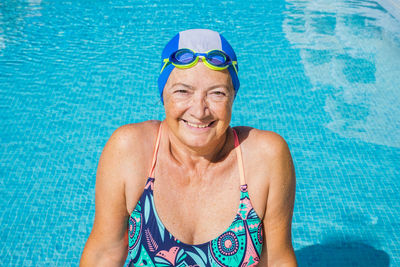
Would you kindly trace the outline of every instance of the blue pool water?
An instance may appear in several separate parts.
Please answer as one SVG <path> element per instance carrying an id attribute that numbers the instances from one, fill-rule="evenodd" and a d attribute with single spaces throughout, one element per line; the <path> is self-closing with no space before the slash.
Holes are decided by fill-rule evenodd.
<path id="1" fill-rule="evenodd" d="M 295 163 L 297 178 L 296 200 L 292 227 L 293 243 L 300 266 L 400 266 L 400 100 L 400 22 L 375 1 L 284 0 L 224 1 L 202 1 L 195 4 L 191 1 L 108 1 L 27 1 L 1 0 L 0 5 L 0 208 L 0 266 L 77 266 L 94 218 L 94 191 L 96 167 L 103 147 L 113 131 L 121 125 L 151 119 L 163 119 L 163 108 L 158 98 L 156 84 L 161 48 L 178 31 L 190 28 L 211 28 L 224 34 L 239 55 L 241 88 L 235 101 L 232 125 L 246 125 L 277 132 L 287 140 Z"/>

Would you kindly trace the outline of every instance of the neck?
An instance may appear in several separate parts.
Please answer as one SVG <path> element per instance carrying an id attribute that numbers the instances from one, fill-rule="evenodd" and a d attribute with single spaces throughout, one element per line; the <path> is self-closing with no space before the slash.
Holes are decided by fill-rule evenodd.
<path id="1" fill-rule="evenodd" d="M 228 155 L 229 151 L 229 147 L 228 143 L 230 132 L 226 131 L 224 135 L 217 139 L 213 143 L 206 147 L 197 148 L 190 147 L 184 144 L 175 136 L 170 132 L 168 133 L 169 139 L 169 151 L 171 156 L 176 163 L 181 166 L 190 171 L 194 171 L 197 173 L 202 173 L 211 165 L 220 161 Z"/>

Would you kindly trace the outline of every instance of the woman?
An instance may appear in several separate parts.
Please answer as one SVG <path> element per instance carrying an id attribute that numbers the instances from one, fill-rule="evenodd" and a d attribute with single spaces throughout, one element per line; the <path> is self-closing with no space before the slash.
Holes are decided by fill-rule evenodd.
<path id="1" fill-rule="evenodd" d="M 122 126 L 114 132 L 104 148 L 98 166 L 96 186 L 96 210 L 94 224 L 81 258 L 81 266 L 122 266 L 129 252 L 130 266 L 255 266 L 297 266 L 291 240 L 291 227 L 295 190 L 295 173 L 290 153 L 285 140 L 276 133 L 245 127 L 230 128 L 232 105 L 239 87 L 237 59 L 232 47 L 221 35 L 214 31 L 202 29 L 193 29 L 178 33 L 166 46 L 163 51 L 160 77 L 158 81 L 160 95 L 167 116 L 163 122 L 150 121 Z"/>

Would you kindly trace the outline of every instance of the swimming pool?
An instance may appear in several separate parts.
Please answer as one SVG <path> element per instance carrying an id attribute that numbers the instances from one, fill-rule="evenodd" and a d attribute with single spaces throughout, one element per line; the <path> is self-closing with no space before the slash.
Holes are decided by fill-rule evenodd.
<path id="1" fill-rule="evenodd" d="M 165 113 L 158 98 L 156 82 L 161 48 L 176 32 L 190 28 L 210 28 L 220 32 L 228 39 L 238 54 L 241 88 L 235 101 L 232 125 L 247 125 L 277 132 L 287 140 L 295 163 L 297 178 L 296 200 L 293 221 L 293 243 L 300 266 L 400 266 L 400 169 L 398 164 L 400 157 L 400 22 L 374 1 L 289 0 L 285 1 L 220 1 L 217 6 L 211 1 L 193 2 L 151 1 L 99 1 L 94 5 L 88 1 L 7 1 L 0 2 L 0 105 L 1 115 L 0 175 L 0 225 L 0 266 L 76 266 L 94 220 L 94 189 L 96 168 L 102 148 L 113 131 L 124 124 L 150 119 L 162 119 Z"/>

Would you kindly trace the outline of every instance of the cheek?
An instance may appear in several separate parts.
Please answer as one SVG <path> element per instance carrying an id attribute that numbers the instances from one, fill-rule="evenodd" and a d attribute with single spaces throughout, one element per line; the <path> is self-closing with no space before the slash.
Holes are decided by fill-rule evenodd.
<path id="1" fill-rule="evenodd" d="M 173 117 L 180 116 L 186 109 L 185 105 L 184 105 L 181 103 L 169 99 L 168 101 L 164 102 L 164 107 L 166 115 L 169 116 Z"/>
<path id="2" fill-rule="evenodd" d="M 215 115 L 216 114 L 219 118 L 223 119 L 230 120 L 231 115 L 232 111 L 232 107 L 230 103 L 226 103 L 224 104 L 214 105 L 212 109 Z"/>

